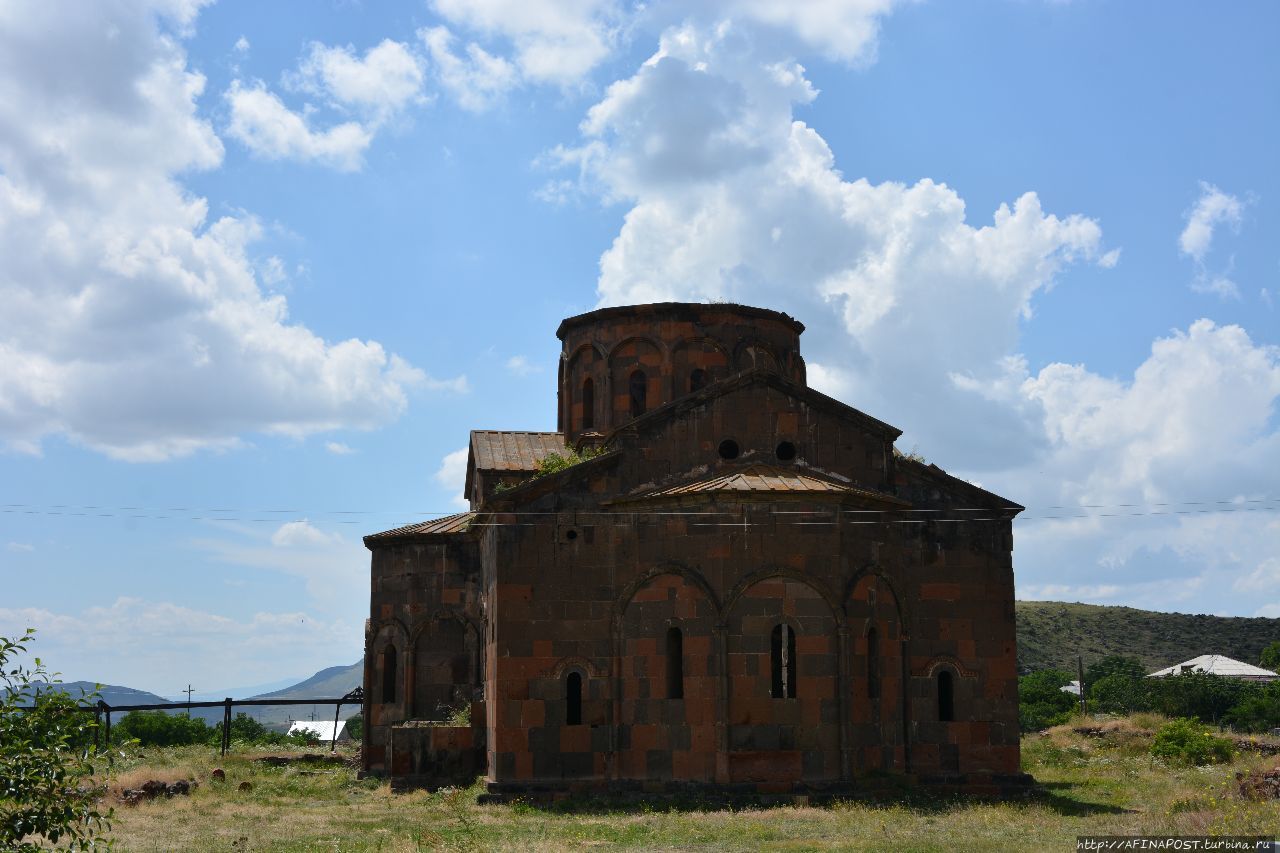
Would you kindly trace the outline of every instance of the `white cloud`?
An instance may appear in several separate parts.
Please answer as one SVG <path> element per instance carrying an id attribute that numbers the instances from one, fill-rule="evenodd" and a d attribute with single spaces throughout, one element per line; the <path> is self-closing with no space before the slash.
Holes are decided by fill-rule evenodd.
<path id="1" fill-rule="evenodd" d="M 1238 228 L 1242 221 L 1243 205 L 1239 199 L 1206 182 L 1201 182 L 1201 195 L 1193 209 L 1187 215 L 1187 223 L 1179 238 L 1180 251 L 1198 262 L 1203 261 L 1211 246 L 1216 225 L 1225 224 Z"/>
<path id="2" fill-rule="evenodd" d="M 506 367 L 508 371 L 518 376 L 526 376 L 535 373 L 542 372 L 542 367 L 531 363 L 527 357 L 523 355 L 516 355 L 509 358 L 506 362 Z"/>
<path id="3" fill-rule="evenodd" d="M 909 430 L 902 446 L 919 445 L 930 459 L 1032 508 L 1016 528 L 1019 592 L 1172 607 L 1242 611 L 1236 583 L 1271 584 L 1280 535 L 1246 504 L 1213 514 L 1159 504 L 1271 495 L 1268 473 L 1280 469 L 1280 436 L 1273 419 L 1280 400 L 1280 350 L 1252 340 L 1242 329 L 1202 320 L 1153 343 L 1151 354 L 1128 378 L 1099 375 L 1084 365 L 1051 364 L 1033 373 L 1019 350 L 1023 324 L 1066 266 L 1089 261 L 1102 271 L 1118 266 L 1119 250 L 1106 248 L 1099 225 L 1087 216 L 1052 214 L 1031 191 L 999 207 L 987 223 L 971 221 L 962 197 L 928 178 L 909 184 L 846 178 L 819 132 L 794 118 L 795 107 L 817 97 L 802 68 L 742 17 L 713 27 L 685 25 L 664 32 L 659 49 L 634 75 L 613 84 L 583 120 L 581 144 L 553 152 L 561 164 L 577 169 L 579 187 L 627 207 L 620 232 L 600 260 L 600 305 L 667 300 L 728 300 L 778 308 L 803 319 L 810 384 Z M 1090 514 L 1081 520 L 1035 520 L 1046 513 Z M 1109 510 L 1045 510 L 1101 504 Z"/>
<path id="4" fill-rule="evenodd" d="M 271 543 L 278 547 L 322 547 L 341 543 L 343 539 L 339 534 L 327 534 L 312 525 L 308 520 L 304 519 L 299 521 L 288 522 L 280 526 L 271 536 Z"/>
<path id="5" fill-rule="evenodd" d="M 32 552 L 35 550 L 34 546 L 28 543 L 24 543 L 11 541 L 7 543 L 6 550 L 17 553 L 27 553 Z"/>
<path id="6" fill-rule="evenodd" d="M 446 27 L 422 28 L 418 34 L 428 51 L 438 82 L 466 109 L 477 112 L 485 110 L 501 98 L 518 83 L 518 72 L 507 60 L 490 54 L 474 42 L 466 44 L 466 58 L 457 56 L 451 46 L 455 38 Z"/>
<path id="7" fill-rule="evenodd" d="M 523 78 L 538 83 L 565 85 L 575 83 L 608 56 L 616 39 L 621 11 L 614 0 L 433 0 L 432 8 L 450 23 L 511 42 L 514 51 L 513 60 Z"/>
<path id="8" fill-rule="evenodd" d="M 359 122 L 351 121 L 341 123 L 322 131 L 311 130 L 307 116 L 292 111 L 260 82 L 245 86 L 237 79 L 224 95 L 231 109 L 231 121 L 226 131 L 256 154 L 267 159 L 292 159 L 317 162 L 344 171 L 358 171 L 363 163 L 363 154 L 373 139 L 373 132 Z"/>
<path id="9" fill-rule="evenodd" d="M 379 123 L 421 97 L 423 73 L 418 60 L 404 44 L 386 38 L 365 53 L 363 59 L 357 57 L 351 47 L 331 47 L 313 42 L 309 55 L 300 64 L 297 82 L 302 88 L 333 99 L 337 104 L 357 109 Z"/>
<path id="10" fill-rule="evenodd" d="M 451 495 L 454 506 L 461 508 L 467 508 L 469 503 L 464 493 L 466 472 L 469 452 L 468 448 L 464 447 L 450 453 L 443 457 L 440 466 L 434 474 L 434 479 Z"/>
<path id="11" fill-rule="evenodd" d="M 0 32 L 0 258 L 0 422 L 0 439 L 10 451 L 38 452 L 41 439 L 57 434 L 125 460 L 159 460 L 204 449 L 234 449 L 248 432 L 301 435 L 338 428 L 372 428 L 389 422 L 405 408 L 408 388 L 426 382 L 425 375 L 371 341 L 324 341 L 289 317 L 284 297 L 264 295 L 247 254 L 262 229 L 246 214 L 209 220 L 207 203 L 178 183 L 177 174 L 219 167 L 224 152 L 219 138 L 195 109 L 205 78 L 189 70 L 180 42 L 158 30 L 156 14 L 189 30 L 198 4 L 90 5 L 69 17 L 47 3 L 7 4 Z M 287 129 L 281 146 L 301 145 L 341 161 L 358 149 L 338 140 L 289 142 Z"/>
<path id="12" fill-rule="evenodd" d="M 1191 289 L 1197 292 L 1215 295 L 1225 299 L 1240 299 L 1240 292 L 1238 286 L 1232 279 L 1222 275 L 1205 276 L 1203 275 L 1198 277 L 1192 282 Z"/>
<path id="13" fill-rule="evenodd" d="M 330 453 L 337 455 L 348 455 L 356 453 L 357 451 L 344 443 L 335 441 L 327 441 L 324 448 Z"/>
<path id="14" fill-rule="evenodd" d="M 321 621 L 306 611 L 257 612 L 244 620 L 170 603 L 123 597 L 108 606 L 94 606 L 75 614 L 42 608 L 0 608 L 0 635 L 8 636 L 34 626 L 38 631 L 31 652 L 43 658 L 53 670 L 61 670 L 65 680 L 94 680 L 172 695 L 179 684 L 253 684 L 357 659 L 361 653 L 359 624 L 350 620 Z M 76 661 L 77 670 L 71 672 L 59 662 Z"/>
<path id="15" fill-rule="evenodd" d="M 250 50 L 250 41 L 243 35 L 241 35 L 234 44 L 233 48 L 238 53 L 244 54 Z"/>

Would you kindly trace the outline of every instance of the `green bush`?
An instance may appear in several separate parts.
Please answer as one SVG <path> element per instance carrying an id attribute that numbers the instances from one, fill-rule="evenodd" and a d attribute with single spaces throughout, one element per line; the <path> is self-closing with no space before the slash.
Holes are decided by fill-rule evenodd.
<path id="1" fill-rule="evenodd" d="M 1247 695 L 1226 713 L 1224 720 L 1233 727 L 1248 732 L 1264 732 L 1280 726 L 1280 682 L 1273 682 Z"/>
<path id="2" fill-rule="evenodd" d="M 1225 738 L 1214 736 L 1209 730 L 1194 719 L 1182 718 L 1167 723 L 1156 732 L 1150 751 L 1153 756 L 1174 763 L 1189 765 L 1200 765 L 1231 762 L 1233 756 L 1232 742 Z"/>
<path id="3" fill-rule="evenodd" d="M 51 676 L 37 657 L 32 669 L 12 665 L 13 659 L 26 653 L 35 633 L 31 628 L 20 638 L 0 637 L 0 849 L 27 852 L 45 849 L 51 845 L 74 850 L 89 850 L 102 845 L 104 833 L 110 830 L 111 812 L 101 813 L 96 805 L 101 791 L 88 783 L 97 757 L 92 741 L 96 726 L 94 715 L 78 707 L 83 701 L 96 699 L 96 693 L 76 698 L 49 684 Z M 32 710 L 18 710 L 27 703 Z M 33 683 L 43 683 L 35 691 Z"/>
<path id="4" fill-rule="evenodd" d="M 1135 678 L 1121 672 L 1113 672 L 1089 684 L 1088 692 L 1091 710 L 1101 712 L 1125 715 L 1132 713 L 1150 710 L 1148 682 L 1144 677 Z"/>
<path id="5" fill-rule="evenodd" d="M 1280 668 L 1280 640 L 1276 640 L 1267 645 L 1261 653 L 1259 666 L 1274 671 Z"/>
<path id="6" fill-rule="evenodd" d="M 203 719 L 158 711 L 135 711 L 127 713 L 112 727 L 111 736 L 113 743 L 133 738 L 142 746 L 180 746 L 214 742 L 217 736 L 217 730 L 208 726 Z"/>
<path id="7" fill-rule="evenodd" d="M 1063 691 L 1062 687 L 1068 685 L 1072 679 L 1065 671 L 1049 669 L 1032 673 L 1019 678 L 1019 714 L 1020 726 L 1023 731 L 1037 731 L 1066 722 L 1075 708 L 1078 700 L 1074 694 Z"/>
<path id="8" fill-rule="evenodd" d="M 1145 679 L 1151 709 L 1173 718 L 1194 718 L 1202 722 L 1219 722 L 1234 707 L 1262 690 L 1260 684 L 1198 672 L 1185 672 L 1177 675 Z"/>
<path id="9" fill-rule="evenodd" d="M 1138 659 L 1122 655 L 1109 655 L 1090 665 L 1085 672 L 1085 681 L 1090 689 L 1090 698 L 1093 686 L 1103 679 L 1110 676 L 1119 675 L 1129 679 L 1140 679 L 1146 676 L 1147 670 Z"/>

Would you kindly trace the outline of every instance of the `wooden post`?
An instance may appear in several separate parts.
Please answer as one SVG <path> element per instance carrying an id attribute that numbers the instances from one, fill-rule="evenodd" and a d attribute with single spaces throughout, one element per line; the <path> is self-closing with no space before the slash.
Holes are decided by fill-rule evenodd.
<path id="1" fill-rule="evenodd" d="M 94 732 L 95 738 L 95 751 L 100 747 L 101 726 L 102 718 L 102 709 L 103 703 L 100 699 L 95 706 L 95 728 Z"/>
<path id="2" fill-rule="evenodd" d="M 342 705 L 341 701 L 338 701 L 335 706 L 334 729 L 332 734 L 331 747 L 331 753 L 336 753 L 336 740 L 340 709 Z"/>
<path id="3" fill-rule="evenodd" d="M 1087 715 L 1087 704 L 1085 694 L 1084 672 L 1082 662 L 1082 657 L 1078 656 L 1077 660 L 1078 668 L 1078 674 L 1080 694 L 1079 693 L 1081 715 Z"/>
<path id="4" fill-rule="evenodd" d="M 103 702 L 103 707 L 105 711 L 105 726 L 104 737 L 105 747 L 109 748 L 111 739 L 111 711 L 110 706 Z"/>
<path id="5" fill-rule="evenodd" d="M 226 697 L 224 705 L 223 732 L 222 737 L 222 746 L 221 753 L 224 757 L 230 745 L 230 730 L 232 706 L 233 701 L 231 697 Z"/>

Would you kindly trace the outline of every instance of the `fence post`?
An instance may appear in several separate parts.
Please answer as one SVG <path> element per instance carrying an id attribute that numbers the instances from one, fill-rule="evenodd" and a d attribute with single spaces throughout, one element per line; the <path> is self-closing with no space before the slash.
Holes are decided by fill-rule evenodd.
<path id="1" fill-rule="evenodd" d="M 334 729 L 333 730 L 331 744 L 331 753 L 336 753 L 336 740 L 338 728 L 338 723 L 342 702 L 339 700 L 335 705 Z"/>
<path id="2" fill-rule="evenodd" d="M 223 754 L 225 755 L 232 744 L 232 698 L 227 697 L 227 703 L 223 704 Z"/>
<path id="3" fill-rule="evenodd" d="M 103 708 L 105 711 L 105 725 L 104 740 L 106 749 L 110 747 L 111 739 L 111 708 L 104 700 L 103 704 Z"/>
<path id="4" fill-rule="evenodd" d="M 95 750 L 99 749 L 101 745 L 101 733 L 102 711 L 103 701 L 100 699 L 95 705 L 95 728 L 94 732 L 95 738 Z"/>

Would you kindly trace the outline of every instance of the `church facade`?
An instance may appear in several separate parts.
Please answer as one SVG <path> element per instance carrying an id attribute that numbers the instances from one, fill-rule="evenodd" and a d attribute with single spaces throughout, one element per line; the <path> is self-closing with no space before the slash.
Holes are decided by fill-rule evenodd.
<path id="1" fill-rule="evenodd" d="M 470 511 L 371 535 L 371 613 L 366 628 L 364 769 L 402 781 L 440 785 L 483 773 L 494 796 L 585 790 L 689 791 L 697 789 L 792 794 L 850 791 L 889 774 L 984 794 L 1003 795 L 1028 784 L 1020 773 L 1011 522 L 1022 507 L 893 449 L 900 430 L 807 387 L 800 323 L 785 314 L 738 305 L 666 303 L 595 310 L 562 322 L 556 432 L 472 431 L 465 489 Z"/>

